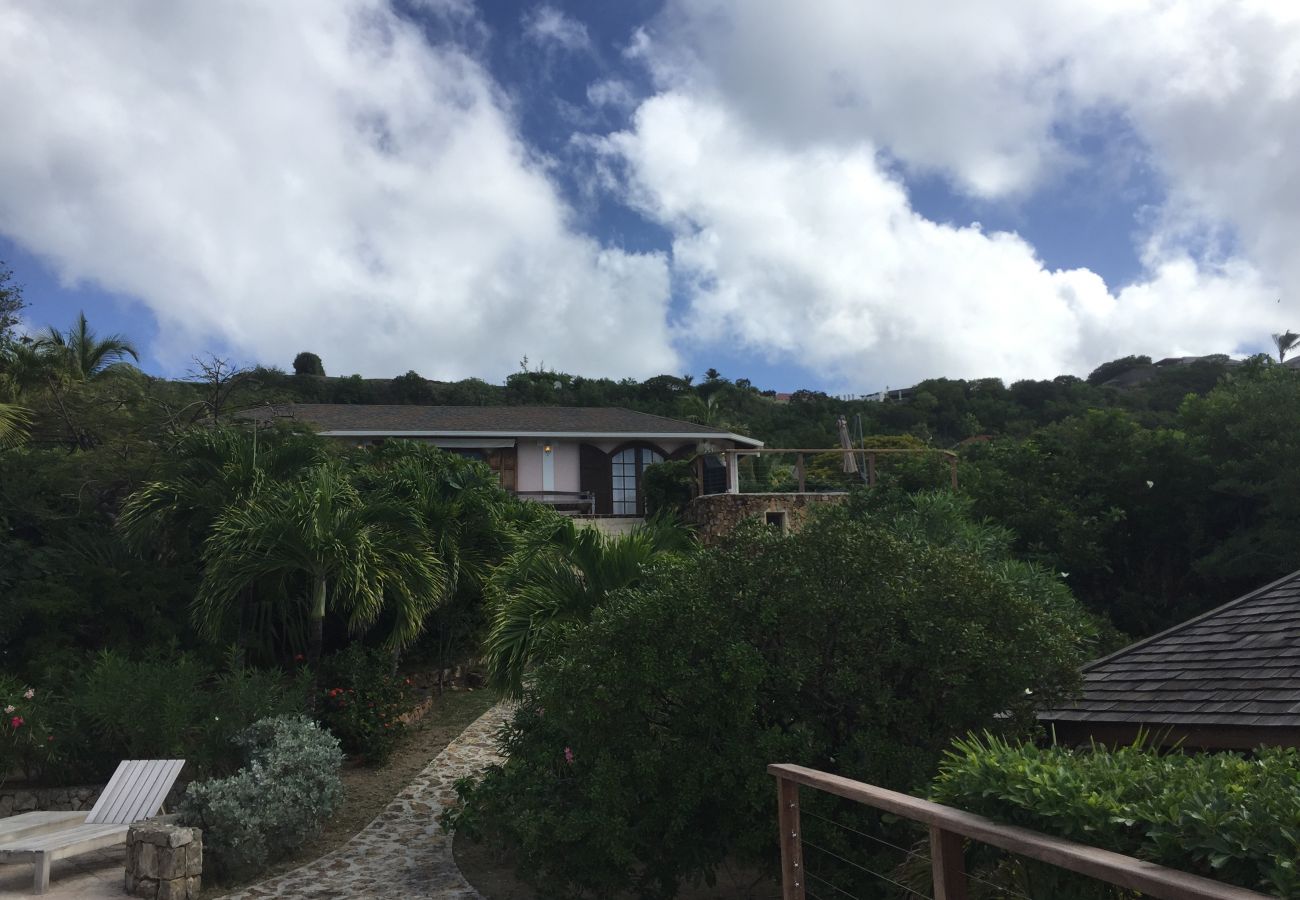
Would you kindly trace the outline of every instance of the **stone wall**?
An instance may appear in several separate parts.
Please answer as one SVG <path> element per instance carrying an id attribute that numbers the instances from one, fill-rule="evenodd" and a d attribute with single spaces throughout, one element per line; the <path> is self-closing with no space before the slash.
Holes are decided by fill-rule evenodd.
<path id="1" fill-rule="evenodd" d="M 161 822 L 148 822 L 132 826 L 128 831 L 125 872 L 125 888 L 127 893 L 150 900 L 197 900 L 201 887 L 202 855 L 202 830 Z"/>
<path id="2" fill-rule="evenodd" d="M 714 494 L 697 497 L 690 502 L 683 515 L 684 520 L 695 527 L 702 542 L 708 544 L 729 533 L 743 520 L 753 517 L 765 520 L 770 512 L 777 521 L 772 524 L 787 531 L 798 531 L 814 509 L 822 506 L 843 503 L 848 495 L 844 493 L 755 493 L 751 494 Z"/>
<path id="3" fill-rule="evenodd" d="M 52 811 L 78 811 L 91 809 L 102 790 L 102 785 L 58 788 L 8 788 L 0 791 L 0 818 L 35 810 Z"/>

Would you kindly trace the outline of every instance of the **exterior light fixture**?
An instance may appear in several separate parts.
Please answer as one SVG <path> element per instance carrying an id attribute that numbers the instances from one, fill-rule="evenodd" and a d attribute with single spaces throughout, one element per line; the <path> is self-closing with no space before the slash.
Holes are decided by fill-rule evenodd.
<path id="1" fill-rule="evenodd" d="M 551 444 L 548 443 L 544 445 L 543 449 L 545 453 L 549 453 L 553 450 Z"/>

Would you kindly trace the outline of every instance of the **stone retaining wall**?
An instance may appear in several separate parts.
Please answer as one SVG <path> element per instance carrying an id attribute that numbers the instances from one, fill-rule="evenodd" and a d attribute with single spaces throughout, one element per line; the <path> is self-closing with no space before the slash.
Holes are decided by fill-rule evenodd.
<path id="1" fill-rule="evenodd" d="M 701 541 L 706 544 L 712 543 L 730 532 L 745 519 L 753 517 L 765 520 L 770 512 L 776 521 L 772 523 L 786 531 L 798 531 L 816 507 L 844 503 L 848 495 L 844 493 L 754 493 L 750 494 L 715 494 L 695 497 L 686 508 L 682 519 L 694 526 Z"/>
<path id="2" fill-rule="evenodd" d="M 0 790 L 0 818 L 35 810 L 52 811 L 78 811 L 92 808 L 104 786 L 76 786 L 59 788 L 12 788 Z"/>

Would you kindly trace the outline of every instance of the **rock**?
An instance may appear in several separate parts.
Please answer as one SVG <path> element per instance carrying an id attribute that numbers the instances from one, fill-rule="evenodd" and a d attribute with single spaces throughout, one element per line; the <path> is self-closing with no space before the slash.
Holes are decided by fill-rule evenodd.
<path id="1" fill-rule="evenodd" d="M 32 793 L 24 791 L 20 791 L 13 794 L 12 809 L 15 813 L 27 811 L 31 811 L 37 809 L 38 803 L 36 795 Z"/>

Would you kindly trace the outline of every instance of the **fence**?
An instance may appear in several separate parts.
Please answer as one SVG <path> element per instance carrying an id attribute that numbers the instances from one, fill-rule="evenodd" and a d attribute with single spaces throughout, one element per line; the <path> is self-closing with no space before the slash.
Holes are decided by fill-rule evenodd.
<path id="1" fill-rule="evenodd" d="M 896 887 L 907 893 L 936 900 L 966 900 L 970 875 L 966 872 L 964 841 L 968 839 L 1147 896 L 1169 900 L 1268 900 L 1265 895 L 1109 851 L 1052 837 L 1023 828 L 998 824 L 984 817 L 889 790 L 796 765 L 774 764 L 767 769 L 777 779 L 783 900 L 820 900 L 818 890 L 826 890 L 826 896 L 855 896 L 809 870 L 805 863 L 799 797 L 801 786 L 831 794 L 929 827 L 929 859 L 934 894 L 926 895 L 894 881 Z M 889 881 L 889 876 L 863 870 Z M 817 891 L 810 887 L 811 881 L 820 884 Z"/>
<path id="2" fill-rule="evenodd" d="M 958 487 L 957 456 L 953 451 L 928 448 L 898 448 L 806 449 L 763 448 L 722 450 L 699 455 L 695 462 L 696 495 L 720 493 L 779 493 L 842 492 L 859 485 L 876 486 L 883 460 L 906 458 L 930 458 L 935 460 L 938 472 L 946 463 L 948 480 L 953 488 Z"/>

